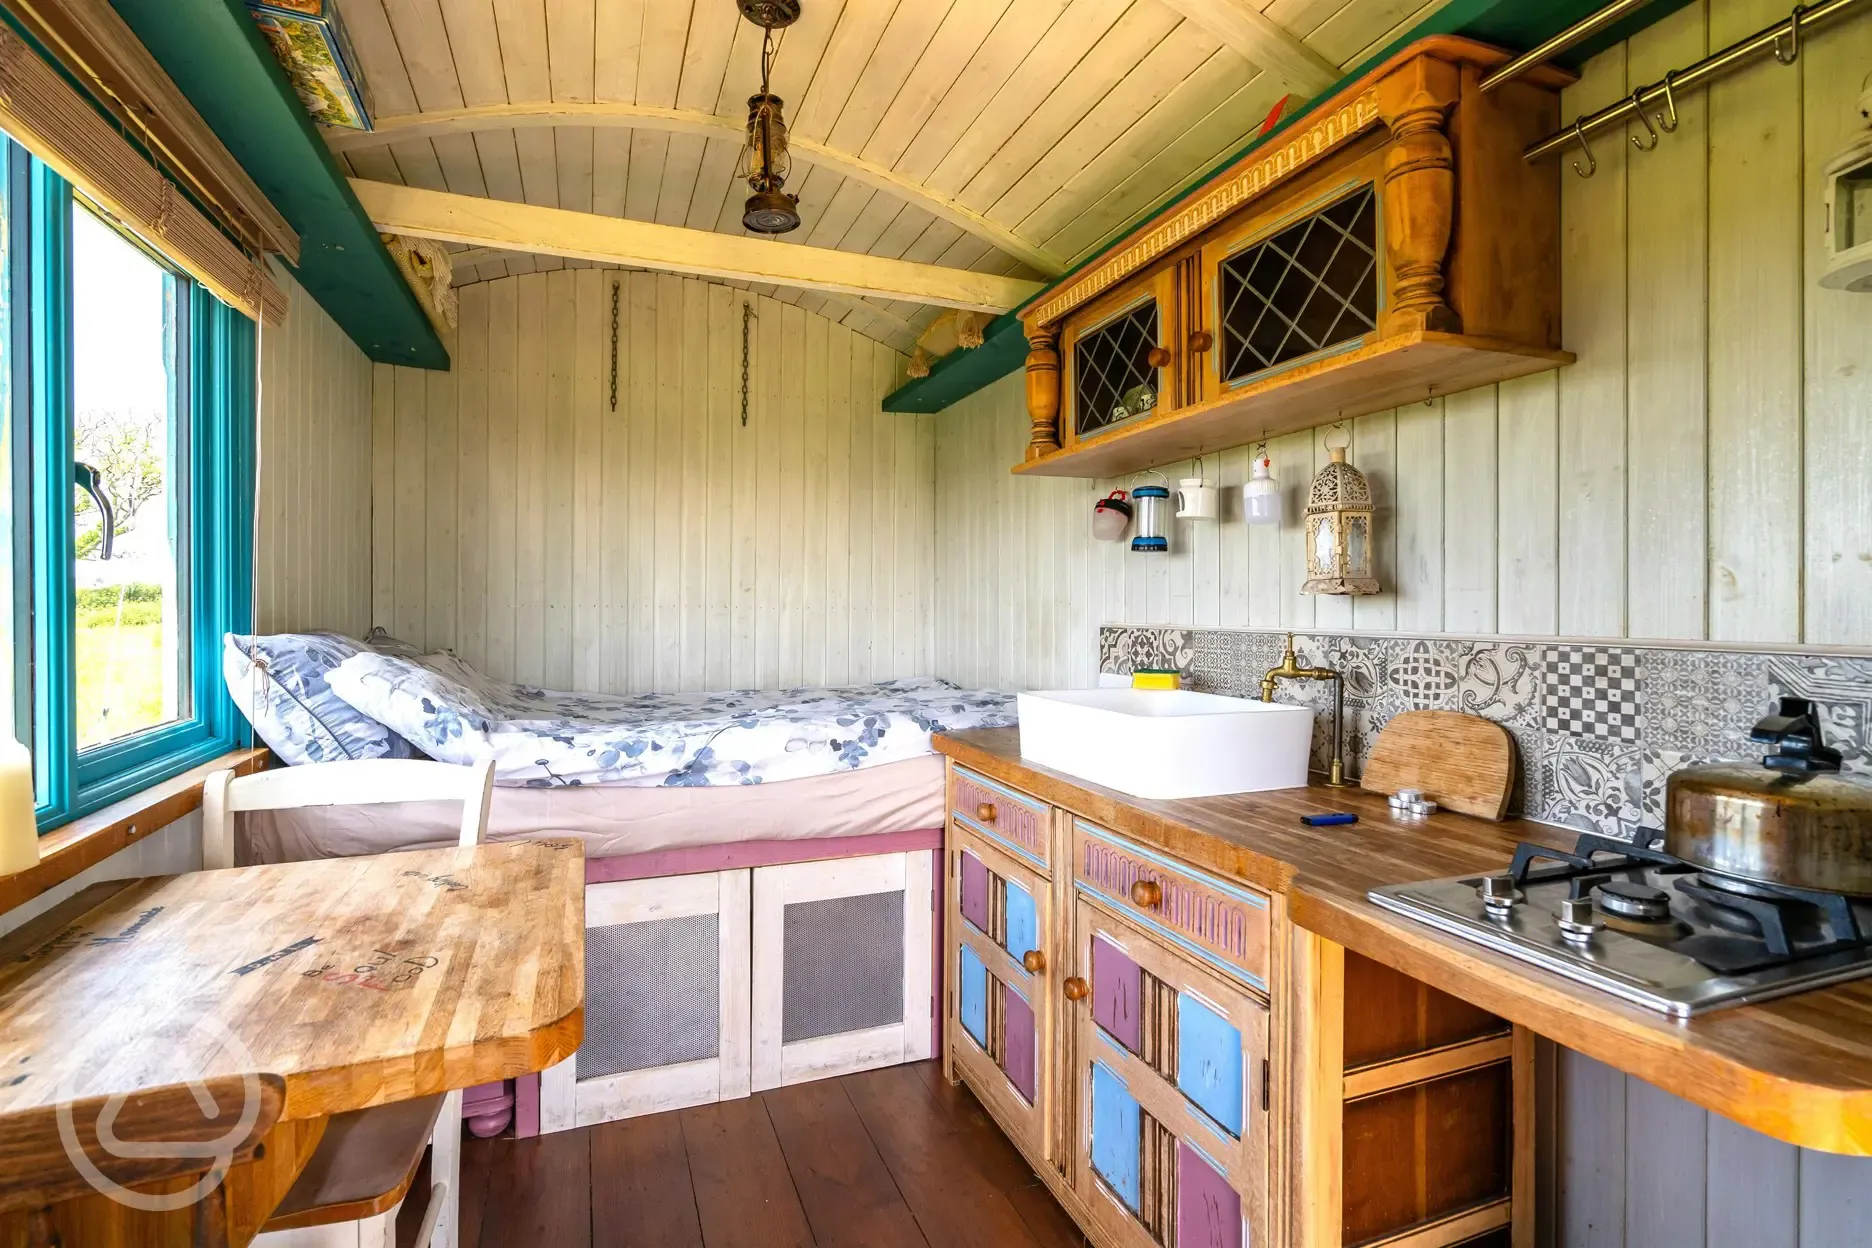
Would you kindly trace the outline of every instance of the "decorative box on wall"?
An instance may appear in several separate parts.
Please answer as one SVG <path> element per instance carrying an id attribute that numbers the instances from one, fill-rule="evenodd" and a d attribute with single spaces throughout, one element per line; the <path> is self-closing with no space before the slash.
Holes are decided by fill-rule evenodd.
<path id="1" fill-rule="evenodd" d="M 371 106 L 357 60 L 334 0 L 246 0 L 255 21 L 314 122 L 324 125 L 371 131 Z"/>
<path id="2" fill-rule="evenodd" d="M 1023 473 L 1083 477 L 1113 476 L 1253 440 L 1551 368 L 1574 358 L 1559 348 L 1559 170 L 1550 162 L 1529 166 L 1520 151 L 1558 125 L 1559 92 L 1573 77 L 1546 66 L 1483 96 L 1478 80 L 1508 55 L 1470 40 L 1440 35 L 1415 43 L 1340 92 L 1306 120 L 1249 154 L 1021 312 L 1028 341 L 1027 400 L 1033 429 Z"/>

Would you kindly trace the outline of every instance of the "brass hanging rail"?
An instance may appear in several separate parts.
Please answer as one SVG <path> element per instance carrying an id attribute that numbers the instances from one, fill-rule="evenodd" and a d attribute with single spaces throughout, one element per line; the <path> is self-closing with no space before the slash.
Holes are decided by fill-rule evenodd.
<path id="1" fill-rule="evenodd" d="M 1816 4 L 1795 6 L 1789 18 L 1764 29 L 1650 85 L 1641 87 L 1615 104 L 1579 118 L 1574 123 L 1525 149 L 1523 158 L 1530 162 L 1575 145 L 1588 163 L 1572 162 L 1581 177 L 1590 177 L 1597 166 L 1586 140 L 1594 134 L 1637 118 L 1650 127 L 1646 110 L 1664 105 L 1657 116 L 1660 127 L 1667 132 L 1676 129 L 1675 93 L 1698 87 L 1764 54 L 1772 54 L 1779 63 L 1792 66 L 1799 57 L 1801 38 L 1812 29 L 1863 5 L 1867 0 L 1824 0 Z M 1633 137 L 1634 144 L 1646 151 L 1656 143 L 1646 144 Z"/>
<path id="2" fill-rule="evenodd" d="M 1649 4 L 1653 0 L 1617 0 L 1549 38 L 1529 51 L 1518 56 L 1481 80 L 1479 86 L 1481 91 L 1488 92 L 1600 32 L 1626 16 Z"/>

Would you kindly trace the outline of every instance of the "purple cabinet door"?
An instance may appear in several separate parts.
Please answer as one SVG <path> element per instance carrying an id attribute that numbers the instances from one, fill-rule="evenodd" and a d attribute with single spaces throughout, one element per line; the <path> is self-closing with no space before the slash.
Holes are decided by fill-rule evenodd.
<path id="1" fill-rule="evenodd" d="M 1179 1140 L 1179 1152 L 1176 1242 L 1179 1248 L 1243 1248 L 1243 1229 L 1240 1196 L 1204 1157 L 1185 1142 Z"/>
<path id="2" fill-rule="evenodd" d="M 1004 1023 L 1005 1041 L 1002 1063 L 1004 1071 L 1010 1081 L 1030 1105 L 1036 1102 L 1036 1076 L 1037 1055 L 1035 1018 L 1032 1006 L 1021 994 L 1010 987 L 1004 986 Z"/>
<path id="3" fill-rule="evenodd" d="M 1123 952 L 1102 937 L 1093 936 L 1091 957 L 1092 981 L 1091 997 L 1093 1021 L 1133 1054 L 1141 1051 L 1139 1004 L 1140 994 L 1140 967 Z"/>
<path id="4" fill-rule="evenodd" d="M 989 931 L 988 871 L 984 863 L 973 854 L 963 850 L 961 857 L 961 912 L 964 919 L 985 935 Z"/>

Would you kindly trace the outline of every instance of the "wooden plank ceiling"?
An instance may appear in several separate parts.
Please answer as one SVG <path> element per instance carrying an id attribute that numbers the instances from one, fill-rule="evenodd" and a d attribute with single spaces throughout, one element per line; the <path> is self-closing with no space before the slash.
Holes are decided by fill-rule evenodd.
<path id="1" fill-rule="evenodd" d="M 793 177 L 804 225 L 781 240 L 1000 274 L 1046 278 L 1091 253 L 1246 140 L 1283 93 L 1314 94 L 1332 69 L 1354 66 L 1440 7 L 1445 0 L 804 0 L 802 18 L 784 33 L 772 75 L 795 137 Z M 354 177 L 737 234 L 746 186 L 733 178 L 747 97 L 758 88 L 760 31 L 739 17 L 732 0 L 342 0 L 341 6 L 374 98 L 378 133 L 328 132 L 327 139 Z M 905 302 L 761 287 L 904 351 L 938 310 Z M 582 262 L 478 248 L 457 255 L 458 284 Z"/>

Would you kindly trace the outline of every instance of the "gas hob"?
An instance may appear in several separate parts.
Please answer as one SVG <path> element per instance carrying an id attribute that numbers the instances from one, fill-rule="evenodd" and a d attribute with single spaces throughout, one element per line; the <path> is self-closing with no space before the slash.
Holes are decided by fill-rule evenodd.
<path id="1" fill-rule="evenodd" d="M 1678 1018 L 1872 975 L 1872 901 L 1715 875 L 1655 849 L 1662 833 L 1645 830 L 1632 843 L 1586 833 L 1569 852 L 1522 843 L 1507 873 L 1384 887 L 1368 894 L 1375 904 L 1502 953 Z"/>

